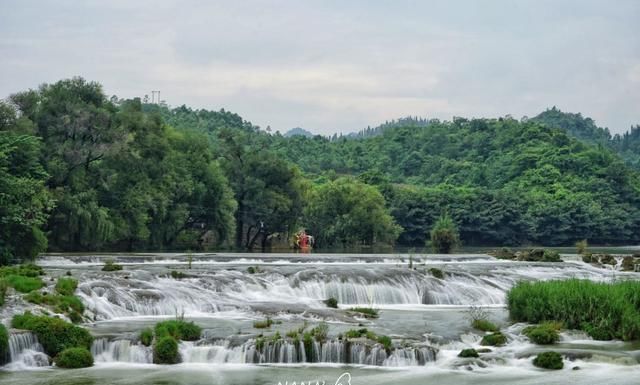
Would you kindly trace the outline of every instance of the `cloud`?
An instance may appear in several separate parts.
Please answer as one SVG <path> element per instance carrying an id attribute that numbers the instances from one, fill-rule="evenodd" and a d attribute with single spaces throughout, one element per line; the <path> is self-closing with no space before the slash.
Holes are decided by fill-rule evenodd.
<path id="1" fill-rule="evenodd" d="M 352 1 L 348 2 L 244 1 L 240 2 L 202 1 L 86 1 L 26 1 L 8 0 L 0 3 L 1 96 L 77 74 L 104 84 L 106 92 L 126 97 L 140 96 L 159 89 L 169 104 L 232 110 L 256 124 L 284 131 L 297 125 L 318 133 L 349 132 L 408 114 L 446 119 L 456 116 L 534 115 L 550 105 L 585 114 L 617 133 L 639 122 L 636 105 L 640 105 L 640 28 L 635 20 L 640 11 L 638 1 L 619 1 L 615 7 L 605 1 L 504 1 L 476 2 Z"/>

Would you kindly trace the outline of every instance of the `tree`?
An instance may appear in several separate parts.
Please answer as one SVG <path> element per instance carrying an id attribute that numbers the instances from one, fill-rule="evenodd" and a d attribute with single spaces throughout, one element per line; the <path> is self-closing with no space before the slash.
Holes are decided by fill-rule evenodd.
<path id="1" fill-rule="evenodd" d="M 386 208 L 383 196 L 375 187 L 350 178 L 337 178 L 339 179 L 313 187 L 308 196 L 304 218 L 311 234 L 315 236 L 317 244 L 322 247 L 327 247 L 339 245 L 347 246 L 383 244 L 393 244 L 397 238 L 402 228 L 396 224 Z"/>
<path id="2" fill-rule="evenodd" d="M 434 251 L 438 253 L 448 254 L 456 247 L 458 246 L 460 242 L 457 227 L 449 215 L 445 213 L 437 220 L 430 232 L 431 245 Z"/>
<path id="3" fill-rule="evenodd" d="M 302 195 L 304 186 L 298 169 L 294 166 L 267 150 L 267 144 L 258 134 L 227 128 L 218 131 L 219 149 L 222 156 L 222 164 L 234 192 L 237 203 L 236 220 L 236 247 L 241 248 L 252 249 L 259 240 L 262 247 L 265 247 L 270 236 L 276 233 L 285 233 L 297 223 L 302 210 Z"/>
<path id="4" fill-rule="evenodd" d="M 37 254 L 44 251 L 47 246 L 47 240 L 41 228 L 46 221 L 53 203 L 45 185 L 47 175 L 37 160 L 41 148 L 39 140 L 35 136 L 15 134 L 5 131 L 0 131 L 0 266 L 16 261 L 32 260 Z"/>

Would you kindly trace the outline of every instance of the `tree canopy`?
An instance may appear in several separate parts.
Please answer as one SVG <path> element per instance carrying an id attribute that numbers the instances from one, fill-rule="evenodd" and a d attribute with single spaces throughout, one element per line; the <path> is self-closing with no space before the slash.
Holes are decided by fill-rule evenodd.
<path id="1" fill-rule="evenodd" d="M 640 126 L 622 135 L 612 135 L 589 119 L 552 108 L 531 119 L 474 119 L 454 118 L 451 122 L 407 117 L 347 136 L 294 135 L 289 137 L 265 131 L 231 112 L 166 106 L 106 97 L 100 84 L 75 77 L 14 94 L 0 104 L 0 263 L 19 258 L 31 258 L 41 251 L 120 250 L 202 250 L 222 247 L 251 248 L 268 246 L 276 237 L 285 243 L 299 228 L 307 228 L 321 247 L 385 244 L 424 246 L 442 212 L 448 213 L 464 245 L 515 245 L 524 244 L 569 245 L 586 238 L 592 245 L 640 242 Z"/>

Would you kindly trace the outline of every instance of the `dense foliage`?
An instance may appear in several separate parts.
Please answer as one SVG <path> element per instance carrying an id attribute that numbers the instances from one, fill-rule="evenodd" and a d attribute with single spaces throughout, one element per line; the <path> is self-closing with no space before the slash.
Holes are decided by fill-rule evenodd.
<path id="1" fill-rule="evenodd" d="M 76 347 L 74 348 L 68 348 L 59 353 L 55 358 L 54 361 L 57 367 L 64 368 L 82 368 L 89 367 L 93 366 L 94 361 L 93 357 L 91 353 L 87 348 L 81 347 Z"/>
<path id="2" fill-rule="evenodd" d="M 4 325 L 0 323 L 0 365 L 3 365 L 8 362 L 10 357 L 9 336 L 7 329 Z"/>
<path id="3" fill-rule="evenodd" d="M 523 330 L 523 334 L 525 334 L 533 343 L 544 345 L 553 344 L 560 339 L 556 324 L 549 322 L 547 322 L 540 325 L 527 327 Z"/>
<path id="4" fill-rule="evenodd" d="M 45 351 L 49 356 L 54 357 L 59 353 L 67 348 L 78 347 L 86 349 L 90 349 L 93 339 L 90 333 L 85 329 L 67 322 L 59 318 L 43 316 L 36 316 L 29 312 L 23 314 L 14 316 L 11 323 L 12 328 L 30 330 L 35 334 Z"/>
<path id="5" fill-rule="evenodd" d="M 537 323 L 545 321 L 558 321 L 564 324 L 567 328 L 583 330 L 596 340 L 607 340 L 615 338 L 626 340 L 640 340 L 640 282 L 633 281 L 609 283 L 602 283 L 573 279 L 571 280 L 535 282 L 521 282 L 515 285 L 507 294 L 507 300 L 510 316 L 514 321 Z"/>
<path id="6" fill-rule="evenodd" d="M 640 151 L 640 126 L 621 136 L 613 136 L 578 114 L 565 114 L 554 108 L 532 119 L 455 119 L 451 122 L 416 118 L 399 119 L 348 137 L 286 136 L 261 130 L 232 112 L 176 108 L 106 97 L 99 84 L 75 77 L 12 95 L 0 105 L 0 265 L 31 258 L 47 249 L 55 251 L 102 250 L 202 250 L 221 247 L 248 248 L 289 245 L 295 232 L 306 227 L 321 247 L 385 244 L 424 246 L 441 213 L 446 212 L 458 228 L 459 239 L 466 245 L 511 245 L 530 244 L 569 245 L 587 238 L 591 244 L 640 242 L 640 177 L 636 169 Z"/>
<path id="7" fill-rule="evenodd" d="M 193 322 L 189 322 L 182 320 L 168 320 L 156 324 L 154 329 L 156 338 L 161 338 L 167 336 L 171 336 L 177 340 L 192 341 L 199 340 L 201 333 L 201 328 Z"/>
<path id="8" fill-rule="evenodd" d="M 311 234 L 318 234 L 315 241 L 322 246 L 343 246 L 363 244 L 371 245 L 377 242 L 392 243 L 397 237 L 401 229 L 387 212 L 384 199 L 380 192 L 374 187 L 349 178 L 339 178 L 339 179 L 318 185 L 311 189 L 305 210 L 305 221 Z"/>
<path id="9" fill-rule="evenodd" d="M 534 358 L 533 362 L 534 366 L 546 369 L 557 370 L 563 369 L 564 365 L 562 357 L 559 353 L 550 351 L 552 352 L 544 352 L 539 354 Z"/>
<path id="10" fill-rule="evenodd" d="M 640 170 L 640 124 L 630 128 L 631 129 L 623 134 L 611 135 L 609 129 L 598 127 L 593 120 L 587 117 L 583 117 L 580 113 L 575 114 L 563 112 L 554 107 L 536 116 L 533 120 L 542 123 L 551 127 L 556 127 L 565 130 L 568 134 L 588 143 L 607 148 L 617 153 L 631 166 Z"/>
<path id="11" fill-rule="evenodd" d="M 165 336 L 157 339 L 157 340 L 153 347 L 153 363 L 158 364 L 175 364 L 180 362 L 180 356 L 178 348 L 178 343 L 173 337 L 169 336 Z"/>

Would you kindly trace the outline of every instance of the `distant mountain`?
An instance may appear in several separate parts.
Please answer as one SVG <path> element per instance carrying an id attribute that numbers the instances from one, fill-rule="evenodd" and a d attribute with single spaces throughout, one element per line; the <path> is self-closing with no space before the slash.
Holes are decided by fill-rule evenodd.
<path id="1" fill-rule="evenodd" d="M 640 125 L 637 125 L 621 135 L 619 134 L 611 135 L 608 128 L 599 127 L 595 124 L 594 120 L 588 117 L 584 117 L 579 113 L 572 113 L 564 112 L 554 107 L 543 112 L 530 120 L 543 124 L 549 127 L 558 128 L 563 130 L 569 135 L 589 144 L 605 147 L 619 154 L 624 159 L 627 164 L 637 169 L 640 169 Z"/>
<path id="2" fill-rule="evenodd" d="M 316 135 L 300 127 L 295 127 L 286 132 L 283 136 L 285 137 L 302 136 L 310 138 L 315 136 Z"/>

